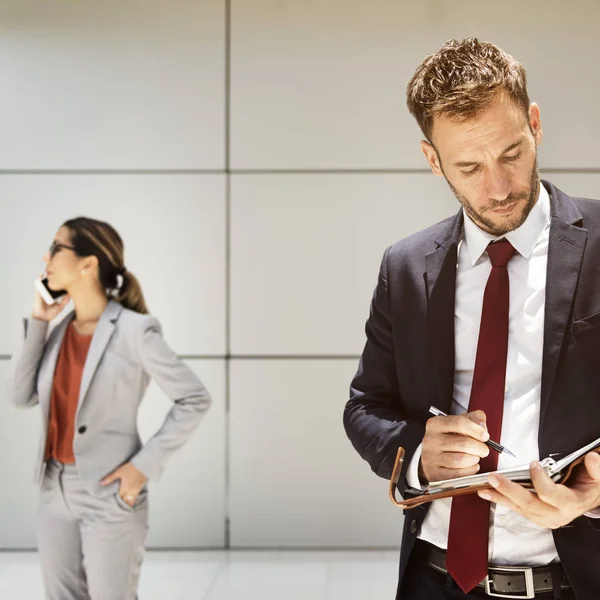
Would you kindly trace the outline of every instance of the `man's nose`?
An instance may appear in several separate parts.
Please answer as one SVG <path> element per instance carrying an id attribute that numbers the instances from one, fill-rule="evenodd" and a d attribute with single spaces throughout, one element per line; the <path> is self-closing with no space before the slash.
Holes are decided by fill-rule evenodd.
<path id="1" fill-rule="evenodd" d="M 496 167 L 488 170 L 486 180 L 486 190 L 487 196 L 491 201 L 503 202 L 509 197 L 512 190 L 512 184 L 510 176 L 500 167 Z"/>

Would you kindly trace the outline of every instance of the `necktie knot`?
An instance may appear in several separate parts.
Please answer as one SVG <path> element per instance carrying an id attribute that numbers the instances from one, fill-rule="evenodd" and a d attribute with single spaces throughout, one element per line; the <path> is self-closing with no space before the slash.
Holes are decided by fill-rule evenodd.
<path id="1" fill-rule="evenodd" d="M 493 267 L 506 267 L 508 263 L 516 251 L 509 241 L 505 239 L 499 241 L 490 243 L 487 247 L 487 252 Z"/>

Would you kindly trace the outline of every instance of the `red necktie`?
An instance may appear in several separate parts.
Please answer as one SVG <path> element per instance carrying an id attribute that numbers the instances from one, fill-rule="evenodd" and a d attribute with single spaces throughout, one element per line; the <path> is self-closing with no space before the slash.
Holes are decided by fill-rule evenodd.
<path id="1" fill-rule="evenodd" d="M 490 439 L 500 441 L 502 424 L 508 343 L 509 305 L 509 281 L 507 265 L 516 250 L 506 239 L 488 245 L 487 250 L 492 266 L 484 293 L 481 322 L 468 412 L 479 409 L 485 411 Z M 467 593 L 487 577 L 490 503 L 474 494 L 453 498 L 450 520 L 446 567 L 460 588 Z M 480 472 L 496 471 L 498 460 L 498 453 L 492 450 L 489 455 L 480 461 Z"/>

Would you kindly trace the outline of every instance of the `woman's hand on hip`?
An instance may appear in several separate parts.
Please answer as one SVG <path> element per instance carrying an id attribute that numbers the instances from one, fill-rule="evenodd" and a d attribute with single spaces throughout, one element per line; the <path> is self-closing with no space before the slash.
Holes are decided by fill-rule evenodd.
<path id="1" fill-rule="evenodd" d="M 119 467 L 107 476 L 101 481 L 101 485 L 108 485 L 120 479 L 120 485 L 119 494 L 125 503 L 133 507 L 139 494 L 148 480 L 146 476 L 140 471 L 130 462 Z"/>

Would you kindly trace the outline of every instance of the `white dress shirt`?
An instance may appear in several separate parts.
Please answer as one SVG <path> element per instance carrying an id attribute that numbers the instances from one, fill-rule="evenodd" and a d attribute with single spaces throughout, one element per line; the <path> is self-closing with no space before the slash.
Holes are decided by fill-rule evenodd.
<path id="1" fill-rule="evenodd" d="M 502 236 L 509 240 L 517 251 L 508 264 L 510 286 L 508 350 L 501 440 L 496 440 L 516 454 L 517 460 L 501 453 L 498 458 L 498 470 L 540 459 L 538 446 L 546 277 L 550 222 L 550 199 L 544 186 L 540 183 L 540 195 L 525 222 L 518 228 Z M 492 267 L 486 249 L 489 242 L 497 238 L 481 230 L 464 212 L 464 237 L 459 243 L 457 268 L 455 310 L 455 376 L 451 414 L 461 414 L 468 411 L 481 318 L 484 290 Z M 533 522 L 501 505 L 491 504 L 490 516 L 489 562 L 496 565 L 544 565 L 559 559 L 551 531 L 537 526 Z M 451 499 L 433 500 L 418 537 L 441 548 L 447 548 Z M 411 487 L 421 488 L 417 469 L 422 449 L 420 445 L 408 468 L 407 481 Z"/>

